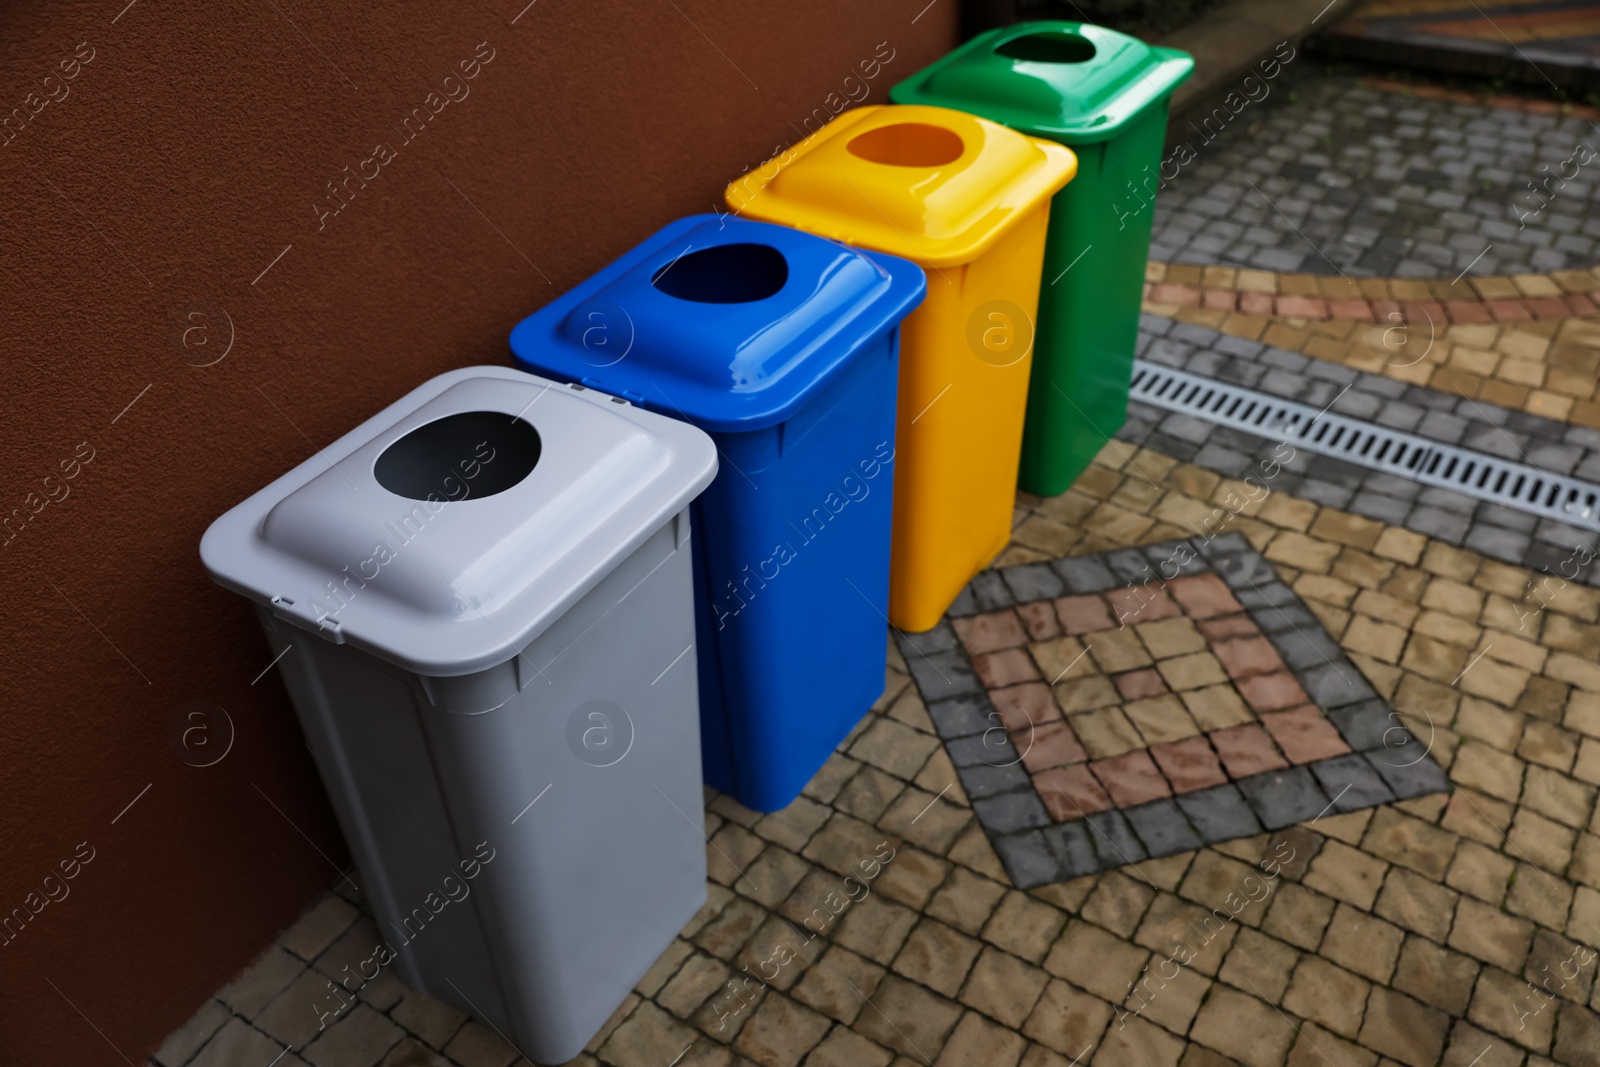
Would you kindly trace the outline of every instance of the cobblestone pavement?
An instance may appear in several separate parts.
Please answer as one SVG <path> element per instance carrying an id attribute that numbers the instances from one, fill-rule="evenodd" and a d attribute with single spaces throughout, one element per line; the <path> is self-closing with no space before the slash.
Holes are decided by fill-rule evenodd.
<path id="1" fill-rule="evenodd" d="M 722 1065 L 1067 1067 L 1427 1065 L 1600 1065 L 1594 946 L 1600 946 L 1600 593 L 1280 491 L 1233 508 L 1246 486 L 1153 450 L 1117 443 L 1062 497 L 1019 499 L 1014 542 L 997 563 L 1009 568 L 1191 538 L 1200 530 L 1242 535 L 1451 779 L 1451 790 L 1367 807 L 1026 890 L 1016 888 L 985 834 L 948 750 L 898 648 L 890 647 L 885 696 L 793 806 L 763 817 L 718 796 L 708 803 L 710 900 L 578 1062 L 633 1067 Z M 331 891 L 157 1054 L 162 1067 L 308 1063 L 323 1067 L 504 1067 L 518 1057 L 494 1032 L 380 973 L 323 1032 L 312 1006 L 346 965 L 369 956 L 380 935 L 357 900 Z M 861 898 L 847 899 L 841 879 L 886 847 L 895 850 Z"/>
<path id="2" fill-rule="evenodd" d="M 1300 77 L 1292 101 L 1283 90 L 1208 128 L 1200 121 L 1184 132 L 1195 157 L 1165 188 L 1156 204 L 1153 260 L 1362 277 L 1453 278 L 1470 267 L 1482 275 L 1558 270 L 1595 264 L 1600 217 L 1594 210 L 1600 140 L 1589 120 L 1382 92 L 1351 75 L 1313 74 Z M 1578 151 L 1585 138 L 1594 149 Z"/>

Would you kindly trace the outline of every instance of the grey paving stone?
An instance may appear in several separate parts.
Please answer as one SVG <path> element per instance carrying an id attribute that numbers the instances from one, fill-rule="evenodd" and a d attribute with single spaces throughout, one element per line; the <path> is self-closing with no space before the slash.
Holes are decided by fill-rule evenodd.
<path id="1" fill-rule="evenodd" d="M 973 800 L 973 810 L 986 831 L 992 834 L 1004 834 L 1030 828 L 1038 828 L 1049 824 L 1051 820 L 1036 792 L 1029 790 L 1023 790 Z"/>
<path id="2" fill-rule="evenodd" d="M 1453 489 L 1448 489 L 1424 484 L 1418 493 L 1416 501 L 1420 506 L 1437 508 L 1469 518 L 1473 515 L 1481 502 L 1475 498 Z"/>
<path id="3" fill-rule="evenodd" d="M 1061 880 L 1063 875 L 1061 862 L 1040 831 L 1034 830 L 991 838 L 995 851 L 1013 885 L 1020 889 L 1028 889 Z"/>
<path id="4" fill-rule="evenodd" d="M 1171 413 L 1159 424 L 1162 434 L 1197 445 L 1204 445 L 1218 427 L 1216 423 L 1179 413 Z"/>
<path id="5" fill-rule="evenodd" d="M 1424 757 L 1414 762 L 1391 763 L 1380 753 L 1367 753 L 1365 757 L 1399 800 L 1413 797 L 1448 791 L 1450 787 L 1448 778 L 1431 757 Z"/>
<path id="6" fill-rule="evenodd" d="M 946 740 L 946 749 L 954 765 L 958 768 L 982 766 L 998 767 L 1015 766 L 1020 762 L 1019 753 L 1003 729 L 995 730 L 987 728 L 983 731 Z M 996 725 L 992 719 L 988 726 Z"/>
<path id="7" fill-rule="evenodd" d="M 1234 478 L 1239 478 L 1251 470 L 1255 462 L 1251 456 L 1213 444 L 1206 444 L 1196 451 L 1191 461 L 1197 466 Z"/>
<path id="8" fill-rule="evenodd" d="M 1405 525 L 1409 529 L 1457 546 L 1462 544 L 1470 527 L 1470 521 L 1464 516 L 1435 507 L 1416 507 L 1407 518 Z"/>
<path id="9" fill-rule="evenodd" d="M 1341 656 L 1324 663 L 1296 672 L 1307 693 L 1320 708 L 1332 710 L 1372 698 L 1376 695 L 1355 666 Z"/>
<path id="10" fill-rule="evenodd" d="M 1157 576 L 1162 580 L 1208 572 L 1211 568 L 1190 541 L 1160 542 L 1146 547 L 1142 550 Z"/>
<path id="11" fill-rule="evenodd" d="M 1016 603 L 1027 603 L 1035 600 L 1059 597 L 1066 593 L 1066 584 L 1046 563 L 1034 563 L 1007 567 L 1000 570 L 1001 577 L 1010 591 Z"/>
<path id="12" fill-rule="evenodd" d="M 957 696 L 981 694 L 983 690 L 964 653 L 955 650 L 924 655 L 905 655 L 910 673 L 925 701 L 934 701 Z"/>
<path id="13" fill-rule="evenodd" d="M 986 697 L 967 696 L 926 704 L 927 710 L 938 734 L 946 740 L 980 734 L 995 726 L 992 707 Z"/>
<path id="14" fill-rule="evenodd" d="M 1145 582 L 1154 579 L 1155 575 L 1150 563 L 1139 549 L 1123 549 L 1103 554 L 1102 558 L 1115 576 L 1119 585 L 1128 582 Z"/>
<path id="15" fill-rule="evenodd" d="M 1150 857 L 1156 858 L 1200 848 L 1204 843 L 1189 824 L 1181 810 L 1170 797 L 1123 809 L 1123 813 Z"/>
<path id="16" fill-rule="evenodd" d="M 1112 809 L 1089 814 L 1083 820 L 1090 833 L 1090 838 L 1102 866 L 1109 868 L 1147 859 L 1148 855 L 1121 811 Z"/>
<path id="17" fill-rule="evenodd" d="M 1309 635 L 1315 629 L 1321 629 L 1321 624 L 1309 611 L 1300 604 L 1288 606 L 1277 606 L 1265 608 L 1252 612 L 1251 616 L 1261 630 L 1270 637 L 1277 634 L 1299 631 Z"/>
<path id="18" fill-rule="evenodd" d="M 1315 818 L 1327 807 L 1329 801 L 1307 767 L 1301 766 L 1279 771 L 1266 772 L 1242 779 L 1236 783 L 1265 829 L 1273 830 Z"/>
<path id="19" fill-rule="evenodd" d="M 1534 515 L 1517 509 L 1489 502 L 1484 502 L 1479 505 L 1474 514 L 1475 523 L 1486 523 L 1493 526 L 1515 531 L 1530 533 L 1534 530 L 1538 520 Z"/>
<path id="20" fill-rule="evenodd" d="M 1175 801 L 1204 841 L 1213 844 L 1261 833 L 1261 823 L 1235 785 L 1229 783 L 1207 789 L 1178 796 Z"/>
<path id="21" fill-rule="evenodd" d="M 942 620 L 935 627 L 922 633 L 910 634 L 903 631 L 895 631 L 897 643 L 904 658 L 922 657 L 958 649 L 962 647 L 953 627 L 946 621 Z"/>
<path id="22" fill-rule="evenodd" d="M 1092 843 L 1092 832 L 1083 820 L 1074 820 L 1042 828 L 1042 833 L 1047 844 L 1059 862 L 1065 878 L 1070 879 L 1093 873 L 1102 869 L 1103 865 Z"/>
<path id="23" fill-rule="evenodd" d="M 1381 700 L 1375 698 L 1326 711 L 1326 716 L 1339 732 L 1347 744 L 1356 752 L 1384 751 L 1391 731 L 1397 730 L 1404 731 L 1399 719 Z"/>
<path id="24" fill-rule="evenodd" d="M 1403 525 L 1413 506 L 1409 500 L 1405 500 L 1375 492 L 1363 490 L 1355 493 L 1349 502 L 1348 510 L 1362 517 L 1392 525 Z"/>
<path id="25" fill-rule="evenodd" d="M 970 799 L 986 798 L 1009 792 L 1033 789 L 1032 781 L 1024 767 L 1019 762 L 1003 765 L 980 764 L 966 767 L 957 767 L 957 774 L 964 790 Z"/>
<path id="26" fill-rule="evenodd" d="M 1395 797 L 1382 778 L 1361 755 L 1351 755 L 1315 762 L 1308 766 L 1330 800 L 1333 812 L 1347 812 L 1365 809 L 1393 801 Z"/>
<path id="27" fill-rule="evenodd" d="M 947 615 L 954 617 L 962 617 L 979 613 L 980 609 L 978 605 L 976 596 L 970 586 L 963 589 L 956 599 L 947 610 Z"/>
<path id="28" fill-rule="evenodd" d="M 1355 495 L 1355 490 L 1320 479 L 1308 478 L 1300 485 L 1297 496 L 1317 504 L 1346 511 Z"/>
<path id="29" fill-rule="evenodd" d="M 1292 670 L 1300 671 L 1344 657 L 1337 643 L 1319 624 L 1309 628 L 1286 628 L 1271 632 L 1266 635 L 1284 661 Z"/>
<path id="30" fill-rule="evenodd" d="M 994 611 L 1013 606 L 1014 602 L 1008 589 L 995 571 L 989 570 L 978 574 L 969 585 L 979 606 L 982 611 Z"/>
<path id="31" fill-rule="evenodd" d="M 1274 581 L 1253 587 L 1248 584 L 1234 590 L 1236 599 L 1252 614 L 1277 608 L 1295 606 L 1299 603 L 1293 592 L 1280 582 Z"/>
<path id="32" fill-rule="evenodd" d="M 1463 542 L 1464 547 L 1505 563 L 1516 565 L 1523 561 L 1531 542 L 1529 534 L 1479 524 L 1468 533 Z"/>
<path id="33" fill-rule="evenodd" d="M 1096 557 L 1056 559 L 1051 565 L 1071 592 L 1081 594 L 1101 592 L 1123 583 Z"/>

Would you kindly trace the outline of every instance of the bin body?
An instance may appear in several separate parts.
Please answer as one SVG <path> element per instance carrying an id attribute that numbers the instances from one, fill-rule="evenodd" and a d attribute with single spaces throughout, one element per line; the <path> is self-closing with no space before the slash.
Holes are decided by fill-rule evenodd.
<path id="1" fill-rule="evenodd" d="M 535 1062 L 563 1062 L 577 1055 L 705 899 L 705 875 L 694 672 L 680 659 L 693 640 L 689 499 L 716 467 L 710 443 L 689 428 L 502 368 L 475 368 L 434 379 L 218 519 L 202 541 L 202 557 L 216 581 L 253 599 L 374 911 L 384 946 L 369 965 L 392 966 L 404 982 L 490 1024 Z M 380 483 L 374 458 L 452 408 L 494 413 L 508 425 L 524 406 L 545 450 L 518 483 L 482 496 L 515 444 L 486 437 L 491 454 L 435 501 L 397 495 Z M 593 506 L 596 493 L 616 504 L 608 516 Z"/>
<path id="2" fill-rule="evenodd" d="M 1020 466 L 1020 488 L 1041 495 L 1058 495 L 1070 485 L 1125 421 L 1156 194 L 1177 172 L 1166 173 L 1162 157 L 1170 95 L 1193 69 L 1191 57 L 1095 26 L 1068 22 L 1033 22 L 984 33 L 892 88 L 895 103 L 935 105 L 969 111 L 1032 136 L 1050 139 L 1071 147 L 1081 162 L 1078 177 L 1053 197 L 1043 269 L 1043 286 Z"/>
<path id="3" fill-rule="evenodd" d="M 896 463 L 895 415 L 900 319 L 923 295 L 923 273 L 909 262 L 858 251 L 785 228 L 700 215 L 673 223 L 516 327 L 510 342 L 518 363 L 538 373 L 624 396 L 635 404 L 688 420 L 710 433 L 721 457 L 718 476 L 692 506 L 703 766 L 706 782 L 757 811 L 775 811 L 791 802 L 883 691 L 892 490 Z M 784 269 L 759 283 L 768 251 L 783 257 Z"/>
<path id="4" fill-rule="evenodd" d="M 905 321 L 902 342 L 889 618 L 896 628 L 917 632 L 934 627 L 961 589 L 1008 543 L 1012 510 L 1050 195 L 1070 180 L 1077 164 L 1071 152 L 963 113 L 931 107 L 868 107 L 847 111 L 768 166 L 729 187 L 727 201 L 738 212 L 910 259 L 928 272 L 928 297 Z"/>

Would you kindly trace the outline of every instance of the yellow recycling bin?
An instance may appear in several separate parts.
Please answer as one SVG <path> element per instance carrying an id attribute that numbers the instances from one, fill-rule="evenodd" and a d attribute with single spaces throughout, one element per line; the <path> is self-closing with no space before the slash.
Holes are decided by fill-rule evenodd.
<path id="1" fill-rule="evenodd" d="M 768 164 L 730 185 L 725 196 L 733 211 L 908 259 L 928 272 L 928 298 L 903 323 L 894 481 L 889 617 L 893 626 L 913 633 L 933 628 L 970 579 L 988 565 L 1009 542 L 1050 198 L 1075 175 L 1078 161 L 1071 150 L 965 113 L 932 106 L 874 106 L 848 111 Z"/>

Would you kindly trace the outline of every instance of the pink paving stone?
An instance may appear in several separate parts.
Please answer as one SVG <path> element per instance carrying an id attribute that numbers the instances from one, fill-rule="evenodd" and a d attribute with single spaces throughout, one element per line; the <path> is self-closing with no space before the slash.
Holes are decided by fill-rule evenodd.
<path id="1" fill-rule="evenodd" d="M 1445 304 L 1447 316 L 1452 323 L 1474 324 L 1491 322 L 1492 318 L 1480 301 L 1450 301 Z"/>
<path id="2" fill-rule="evenodd" d="M 1199 306 L 1201 298 L 1200 290 L 1194 287 L 1169 283 L 1164 283 L 1154 286 L 1149 298 L 1152 303 L 1185 306 Z"/>
<path id="3" fill-rule="evenodd" d="M 1566 317 L 1570 315 L 1570 310 L 1562 299 L 1558 297 L 1541 297 L 1537 298 L 1526 298 L 1523 302 L 1535 319 L 1557 319 Z"/>
<path id="4" fill-rule="evenodd" d="M 1091 763 L 1090 768 L 1119 807 L 1126 807 L 1144 803 L 1171 795 L 1170 786 L 1146 751 L 1138 750 L 1120 756 Z"/>
<path id="5" fill-rule="evenodd" d="M 1237 293 L 1232 290 L 1209 288 L 1202 291 L 1202 306 L 1207 309 L 1232 311 L 1236 308 Z"/>
<path id="6" fill-rule="evenodd" d="M 1026 643 L 1027 639 L 1020 621 L 1014 612 L 1008 610 L 953 620 L 953 627 L 969 653 L 975 655 L 1010 648 L 1016 648 Z"/>
<path id="7" fill-rule="evenodd" d="M 1246 724 L 1213 732 L 1207 736 L 1230 775 L 1236 779 L 1247 777 L 1268 771 L 1285 769 L 1288 765 L 1274 746 L 1270 737 L 1260 725 Z"/>
<path id="8" fill-rule="evenodd" d="M 1262 292 L 1244 291 L 1239 294 L 1239 310 L 1245 314 L 1258 315 L 1271 315 L 1274 310 L 1274 298 L 1272 294 Z"/>
<path id="9" fill-rule="evenodd" d="M 1532 315 L 1520 300 L 1487 300 L 1485 306 L 1496 321 L 1519 321 L 1532 319 Z"/>
<path id="10" fill-rule="evenodd" d="M 1247 614 L 1240 613 L 1198 621 L 1196 625 L 1201 634 L 1210 642 L 1217 642 L 1239 637 L 1259 636 L 1260 630 Z"/>
<path id="11" fill-rule="evenodd" d="M 1106 594 L 1114 615 L 1113 626 L 1123 626 L 1157 621 L 1180 614 L 1180 610 L 1162 586 L 1147 583 L 1142 585 L 1124 587 Z"/>
<path id="12" fill-rule="evenodd" d="M 1026 651 L 1018 648 L 977 655 L 973 657 L 973 667 L 983 685 L 991 689 L 1013 685 L 1039 678 L 1038 672 Z"/>
<path id="13" fill-rule="evenodd" d="M 1442 324 L 1446 318 L 1443 306 L 1436 302 L 1422 302 L 1402 301 L 1402 312 L 1406 323 L 1421 324 L 1431 322 L 1435 324 Z"/>
<path id="14" fill-rule="evenodd" d="M 1291 296 L 1278 296 L 1276 303 L 1277 314 L 1281 316 L 1314 319 L 1328 319 L 1328 307 L 1325 300 L 1310 297 L 1289 295 Z"/>
<path id="15" fill-rule="evenodd" d="M 1203 574 L 1176 578 L 1168 584 L 1168 591 L 1181 603 L 1186 614 L 1195 619 L 1205 619 L 1220 615 L 1236 613 L 1244 610 L 1221 579 L 1216 574 Z"/>
<path id="16" fill-rule="evenodd" d="M 1258 714 L 1287 708 L 1307 703 L 1308 698 L 1295 677 L 1286 670 L 1237 680 L 1235 684 L 1248 703 Z"/>
<path id="17" fill-rule="evenodd" d="M 1030 641 L 1044 641 L 1058 637 L 1062 633 L 1053 604 L 1049 601 L 1038 601 L 1017 607 L 1017 613 Z"/>
<path id="18" fill-rule="evenodd" d="M 1009 732 L 1015 734 L 1061 719 L 1061 714 L 1052 696 L 1050 688 L 1042 682 L 1027 683 L 991 691 L 989 696 L 1003 727 Z"/>
<path id="19" fill-rule="evenodd" d="M 1180 741 L 1150 746 L 1150 754 L 1166 776 L 1174 792 L 1181 794 L 1219 785 L 1227 781 L 1228 777 L 1206 737 L 1191 737 Z"/>
<path id="20" fill-rule="evenodd" d="M 1565 297 L 1568 307 L 1573 315 L 1587 317 L 1595 315 L 1600 309 L 1593 301 L 1592 297 L 1579 294 L 1570 294 Z"/>
<path id="21" fill-rule="evenodd" d="M 1307 705 L 1289 710 L 1262 715 L 1261 721 L 1291 763 L 1301 764 L 1348 754 L 1350 750 L 1337 731 L 1315 706 Z"/>
<path id="22" fill-rule="evenodd" d="M 1371 304 L 1365 300 L 1351 299 L 1329 300 L 1329 311 L 1332 318 L 1362 321 L 1373 321 L 1373 309 Z"/>
<path id="23" fill-rule="evenodd" d="M 1257 636 L 1231 640 L 1213 644 L 1211 650 L 1232 678 L 1239 679 L 1284 670 L 1285 666 L 1277 651 L 1266 638 Z"/>
<path id="24" fill-rule="evenodd" d="M 1130 701 L 1157 696 L 1168 692 L 1168 687 L 1158 671 L 1152 668 L 1147 668 L 1114 675 L 1112 679 L 1118 690 L 1125 699 Z"/>
<path id="25" fill-rule="evenodd" d="M 1033 774 L 1033 781 L 1041 799 L 1052 818 L 1059 822 L 1070 821 L 1094 812 L 1108 809 L 1113 806 L 1109 796 L 1084 764 L 1049 769 Z"/>
<path id="26" fill-rule="evenodd" d="M 1084 763 L 1089 759 L 1067 723 L 1058 719 L 1030 729 L 1026 729 L 1012 734 L 1011 739 L 1022 756 L 1023 765 L 1031 773 L 1076 763 Z"/>
<path id="27" fill-rule="evenodd" d="M 1376 321 L 1387 324 L 1399 325 L 1404 323 L 1399 303 L 1392 301 L 1375 301 L 1373 305 Z"/>
<path id="28" fill-rule="evenodd" d="M 1118 625 L 1106 601 L 1098 595 L 1061 597 L 1053 603 L 1064 634 L 1075 635 L 1113 628 Z"/>

